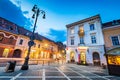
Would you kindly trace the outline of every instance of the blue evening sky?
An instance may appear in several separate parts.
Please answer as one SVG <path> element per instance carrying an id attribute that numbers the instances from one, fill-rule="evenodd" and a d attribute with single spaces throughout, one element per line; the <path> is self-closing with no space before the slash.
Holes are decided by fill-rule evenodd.
<path id="1" fill-rule="evenodd" d="M 21 26 L 22 26 L 29 30 L 33 30 L 33 27 L 34 21 L 31 17 L 33 13 L 31 10 L 35 3 L 42 11 L 43 9 L 46 13 L 46 19 L 42 19 L 42 14 L 40 14 L 38 19 L 36 31 L 37 32 L 42 35 L 47 37 L 55 41 L 59 41 L 66 42 L 66 29 L 65 25 L 78 21 L 82 19 L 87 18 L 91 16 L 93 16 L 97 14 L 100 14 L 103 23 L 106 22 L 111 21 L 116 19 L 120 19 L 120 0 L 0 0 L 0 17 L 2 17 Z"/>

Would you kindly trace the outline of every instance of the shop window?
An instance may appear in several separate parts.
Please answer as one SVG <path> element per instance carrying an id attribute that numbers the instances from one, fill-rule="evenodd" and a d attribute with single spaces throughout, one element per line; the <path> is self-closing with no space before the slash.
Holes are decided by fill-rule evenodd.
<path id="1" fill-rule="evenodd" d="M 9 53 L 9 49 L 5 48 L 2 56 L 5 57 L 7 57 Z"/>
<path id="2" fill-rule="evenodd" d="M 120 56 L 108 56 L 108 63 L 111 64 L 116 65 L 120 65 Z"/>

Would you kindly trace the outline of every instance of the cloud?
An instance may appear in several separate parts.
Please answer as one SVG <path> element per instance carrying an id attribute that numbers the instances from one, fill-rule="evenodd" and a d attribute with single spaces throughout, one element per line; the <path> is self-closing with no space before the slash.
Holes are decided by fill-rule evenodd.
<path id="1" fill-rule="evenodd" d="M 0 17 L 2 17 L 18 25 L 23 26 L 25 26 L 28 30 L 30 26 L 32 26 L 30 19 L 30 18 L 25 17 L 22 11 L 21 12 L 21 8 L 11 2 L 12 1 L 6 0 L 0 0 Z M 7 6 L 6 7 L 6 5 L 7 5 Z"/>
<path id="2" fill-rule="evenodd" d="M 27 29 L 32 31 L 33 29 L 33 25 L 35 20 L 31 18 L 31 16 L 33 13 L 31 10 L 33 6 L 29 5 L 26 5 L 19 0 L 0 0 L 0 17 L 2 17 L 18 25 L 23 26 Z M 63 21 L 63 18 L 62 17 L 60 18 L 56 21 L 55 21 L 57 18 L 58 17 L 54 14 L 43 8 L 43 11 L 44 9 L 46 13 L 46 17 L 45 21 L 43 18 L 42 20 L 42 15 L 40 14 L 38 19 L 37 22 L 36 31 L 34 32 L 37 32 L 42 35 L 50 39 L 55 41 L 59 41 L 63 42 L 67 39 L 65 39 L 66 35 L 65 29 L 66 29 L 64 24 L 66 24 L 65 23 L 63 24 L 62 25 Z M 64 22 L 65 20 L 64 18 Z M 62 38 L 61 36 L 62 34 Z"/>
<path id="3" fill-rule="evenodd" d="M 66 39 L 66 35 L 65 37 L 66 32 L 64 30 L 60 30 L 50 29 L 49 33 L 48 31 L 48 36 L 50 39 L 54 39 L 55 41 L 59 41 L 64 42 Z"/>
<path id="4" fill-rule="evenodd" d="M 18 7 L 21 7 L 21 1 L 19 0 L 10 0 L 12 3 Z"/>

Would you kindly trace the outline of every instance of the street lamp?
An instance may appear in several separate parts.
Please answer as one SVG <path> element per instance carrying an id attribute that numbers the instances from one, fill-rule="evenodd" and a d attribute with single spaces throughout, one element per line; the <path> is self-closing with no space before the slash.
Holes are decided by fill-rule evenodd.
<path id="1" fill-rule="evenodd" d="M 31 48 L 34 44 L 35 34 L 34 35 L 35 31 L 36 25 L 38 17 L 40 13 L 43 14 L 43 19 L 45 19 L 45 11 L 41 10 L 36 6 L 38 5 L 34 5 L 33 9 L 32 10 L 34 13 L 32 17 L 34 19 L 35 17 L 35 22 L 32 34 L 30 37 L 30 41 L 28 43 L 29 49 L 28 47 L 28 52 L 23 65 L 22 64 L 21 70 L 28 70 L 29 66 L 28 65 L 29 57 L 31 49 Z"/>

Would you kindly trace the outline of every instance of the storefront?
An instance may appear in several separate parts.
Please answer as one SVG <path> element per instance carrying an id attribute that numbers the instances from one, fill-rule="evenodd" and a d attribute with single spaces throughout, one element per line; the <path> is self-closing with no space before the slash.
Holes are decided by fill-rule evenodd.
<path id="1" fill-rule="evenodd" d="M 106 56 L 108 68 L 108 71 L 110 75 L 116 75 L 120 76 L 120 47 L 112 49 L 108 51 L 107 50 Z"/>

